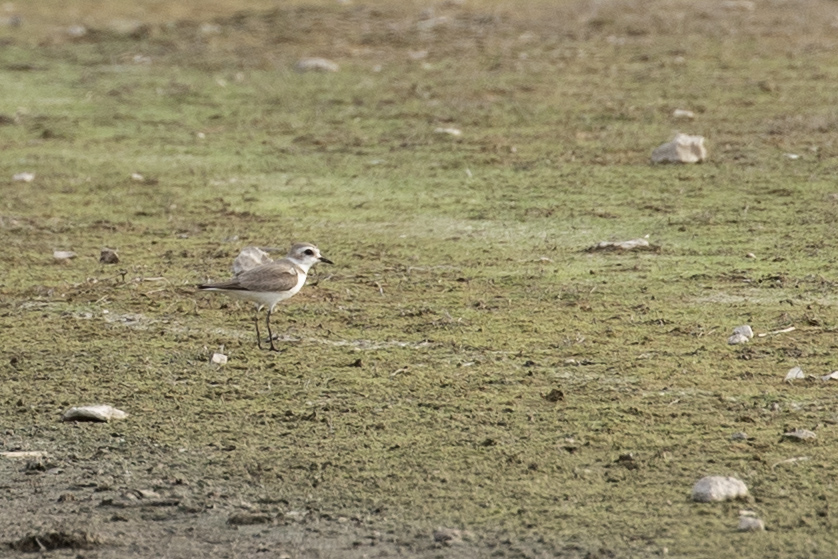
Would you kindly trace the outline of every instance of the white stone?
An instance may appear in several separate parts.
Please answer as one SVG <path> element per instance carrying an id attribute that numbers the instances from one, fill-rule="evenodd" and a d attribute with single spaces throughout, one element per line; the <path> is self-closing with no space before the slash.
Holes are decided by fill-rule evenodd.
<path id="1" fill-rule="evenodd" d="M 13 181 L 20 182 L 32 182 L 35 178 L 36 174 L 29 172 L 22 172 L 13 175 Z"/>
<path id="2" fill-rule="evenodd" d="M 226 355 L 219 353 L 214 353 L 211 358 L 211 362 L 215 364 L 222 365 L 226 364 L 228 362 L 228 358 Z"/>
<path id="3" fill-rule="evenodd" d="M 728 338 L 728 345 L 734 345 L 746 343 L 750 340 L 745 334 L 739 333 L 735 333 Z"/>
<path id="4" fill-rule="evenodd" d="M 674 118 L 690 120 L 694 119 L 696 115 L 693 111 L 681 109 L 675 109 L 672 114 Z"/>
<path id="5" fill-rule="evenodd" d="M 784 433 L 783 436 L 788 439 L 796 441 L 807 441 L 816 439 L 817 435 L 812 431 L 804 429 L 797 429 Z"/>
<path id="6" fill-rule="evenodd" d="M 838 371 L 834 371 L 829 374 L 821 377 L 821 380 L 825 381 L 834 380 L 838 380 Z"/>
<path id="7" fill-rule="evenodd" d="M 67 35 L 73 38 L 79 38 L 85 36 L 88 32 L 86 27 L 82 25 L 71 25 L 67 30 Z"/>
<path id="8" fill-rule="evenodd" d="M 237 276 L 243 272 L 258 266 L 272 261 L 268 253 L 255 246 L 248 246 L 243 249 L 236 258 L 233 263 L 233 273 Z"/>
<path id="9" fill-rule="evenodd" d="M 302 72 L 314 71 L 329 72 L 335 72 L 339 71 L 339 65 L 332 61 L 324 58 L 312 57 L 314 58 L 303 58 L 298 61 L 295 66 L 296 70 Z"/>
<path id="10" fill-rule="evenodd" d="M 463 132 L 459 129 L 451 127 L 445 128 L 435 128 L 434 132 L 440 134 L 446 134 L 454 136 L 461 136 Z"/>
<path id="11" fill-rule="evenodd" d="M 745 336 L 749 339 L 753 338 L 754 334 L 751 326 L 746 324 L 747 325 L 742 325 L 737 327 L 733 329 L 733 334 L 741 334 Z"/>
<path id="12" fill-rule="evenodd" d="M 653 163 L 696 163 L 705 161 L 707 157 L 707 151 L 704 145 L 704 137 L 700 136 L 692 136 L 678 133 L 672 141 L 665 143 L 653 150 L 651 159 Z"/>
<path id="13" fill-rule="evenodd" d="M 63 416 L 63 421 L 86 421 L 107 422 L 113 419 L 122 419 L 126 418 L 128 414 L 121 410 L 112 407 L 108 405 L 92 405 L 94 406 L 73 407 L 66 411 Z"/>
<path id="14" fill-rule="evenodd" d="M 602 241 L 588 250 L 593 251 L 623 250 L 627 251 L 636 250 L 654 250 L 647 239 L 643 238 L 638 238 L 630 240 L 614 242 L 608 241 Z"/>
<path id="15" fill-rule="evenodd" d="M 751 511 L 740 511 L 738 527 L 738 531 L 764 531 L 765 527 L 764 522 Z"/>
<path id="16" fill-rule="evenodd" d="M 76 257 L 78 255 L 74 252 L 70 251 L 54 251 L 53 254 L 54 259 L 59 261 L 68 260 Z"/>
<path id="17" fill-rule="evenodd" d="M 716 476 L 707 476 L 698 481 L 694 486 L 692 490 L 692 500 L 700 502 L 716 502 L 743 498 L 748 496 L 748 490 L 744 482 L 734 477 Z"/>
<path id="18" fill-rule="evenodd" d="M 142 174 L 135 172 L 136 173 L 132 173 L 131 178 L 132 180 L 140 182 L 144 182 L 145 178 Z"/>
<path id="19" fill-rule="evenodd" d="M 794 367 L 789 370 L 784 380 L 788 382 L 789 381 L 797 379 L 802 379 L 806 377 L 800 367 Z"/>

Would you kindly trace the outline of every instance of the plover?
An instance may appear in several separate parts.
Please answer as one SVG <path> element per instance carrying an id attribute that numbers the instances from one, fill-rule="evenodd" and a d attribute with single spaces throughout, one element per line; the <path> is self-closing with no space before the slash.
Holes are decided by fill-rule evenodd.
<path id="1" fill-rule="evenodd" d="M 258 311 L 263 307 L 267 307 L 266 323 L 270 342 L 270 350 L 278 351 L 274 344 L 270 321 L 272 312 L 277 303 L 295 295 L 305 283 L 309 269 L 318 262 L 333 264 L 330 260 L 322 256 L 318 248 L 310 243 L 295 243 L 291 248 L 287 256 L 282 259 L 263 264 L 245 271 L 233 279 L 225 282 L 197 285 L 198 290 L 217 291 L 241 299 L 252 301 L 257 304 L 257 314 L 255 319 L 258 347 L 262 350 L 262 342 L 258 324 Z"/>

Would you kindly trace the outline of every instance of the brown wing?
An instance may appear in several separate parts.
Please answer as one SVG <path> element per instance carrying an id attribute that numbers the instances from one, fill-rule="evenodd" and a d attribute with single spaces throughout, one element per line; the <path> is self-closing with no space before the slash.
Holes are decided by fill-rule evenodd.
<path id="1" fill-rule="evenodd" d="M 246 271 L 228 283 L 234 283 L 238 286 L 231 289 L 242 289 L 257 292 L 277 292 L 288 291 L 297 285 L 299 278 L 299 270 L 293 263 L 282 259 Z"/>

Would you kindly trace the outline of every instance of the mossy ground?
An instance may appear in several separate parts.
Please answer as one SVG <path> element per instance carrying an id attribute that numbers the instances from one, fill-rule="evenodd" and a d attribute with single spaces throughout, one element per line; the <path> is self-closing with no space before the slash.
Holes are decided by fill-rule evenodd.
<path id="1" fill-rule="evenodd" d="M 836 386 L 819 381 L 782 382 L 792 365 L 816 377 L 836 369 L 835 227 L 838 214 L 838 37 L 835 4 L 824 1 L 766 3 L 660 2 L 400 3 L 177 3 L 177 7 L 80 1 L 63 11 L 20 5 L 23 26 L 3 28 L 0 52 L 0 193 L 0 341 L 3 351 L 0 415 L 5 449 L 47 450 L 54 460 L 45 469 L 4 462 L 9 491 L 0 523 L 12 541 L 34 526 L 86 522 L 110 538 L 101 557 L 177 545 L 181 552 L 251 555 L 261 551 L 230 527 L 223 536 L 188 531 L 245 509 L 274 518 L 257 533 L 269 540 L 302 510 L 310 530 L 270 549 L 301 557 L 399 553 L 412 556 L 672 556 L 803 557 L 835 554 Z M 194 283 L 227 277 L 236 252 L 248 245 L 287 247 L 293 241 L 314 241 L 336 266 L 320 266 L 304 290 L 275 313 L 282 354 L 256 349 L 250 307 L 192 290 Z M 676 130 L 707 136 L 710 161 L 699 166 L 650 166 L 647 156 Z M 753 492 L 749 503 L 699 505 L 688 501 L 691 484 L 707 474 L 737 475 Z M 142 507 L 113 514 L 106 501 L 146 487 L 181 500 L 175 511 L 152 514 Z M 131 416 L 108 426 L 58 423 L 66 407 L 109 402 Z M 632 254 L 585 252 L 594 243 L 647 236 L 661 250 Z M 476 535 L 462 548 L 446 550 L 432 544 L 434 526 L 464 527 Z M 734 326 L 747 323 L 760 333 L 796 326 L 796 330 L 733 347 L 725 343 Z M 326 56 L 342 65 L 338 73 L 296 73 L 292 65 L 302 56 Z M 746 535 L 735 531 L 739 508 L 756 510 L 770 531 Z M 345 540 L 310 527 L 345 517 L 357 531 Z M 798 427 L 817 431 L 816 443 L 781 442 L 782 432 Z M 102 246 L 119 249 L 119 265 L 98 263 Z M 52 250 L 73 250 L 80 255 L 66 266 L 53 262 Z M 673 121 L 675 107 L 697 111 L 695 122 Z M 88 34 L 73 40 L 64 29 L 81 22 Z M 208 364 L 215 350 L 230 356 L 225 367 Z M 10 181 L 23 170 L 37 173 L 32 183 Z M 55 496 L 70 491 L 77 497 L 56 505 Z M 748 432 L 748 441 L 730 441 L 736 431 Z M 461 137 L 434 132 L 459 127 Z"/>

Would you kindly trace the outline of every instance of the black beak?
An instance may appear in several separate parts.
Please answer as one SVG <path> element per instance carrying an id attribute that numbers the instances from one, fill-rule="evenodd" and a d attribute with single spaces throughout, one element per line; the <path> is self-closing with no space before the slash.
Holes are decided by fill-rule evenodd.
<path id="1" fill-rule="evenodd" d="M 332 261 L 325 257 L 321 256 L 318 261 L 329 264 L 334 264 Z"/>

